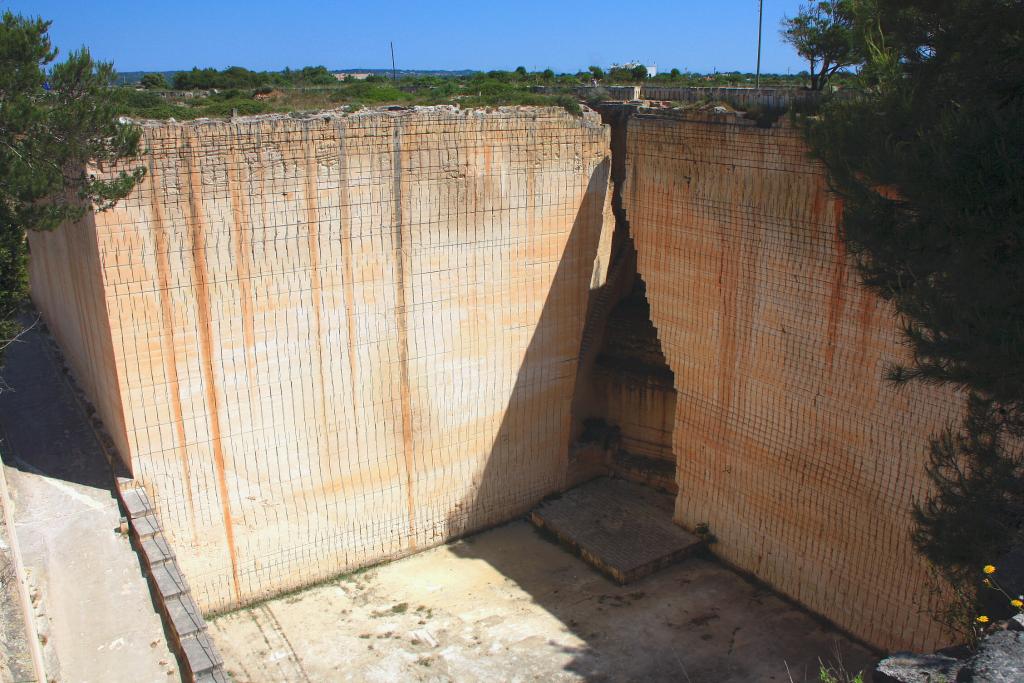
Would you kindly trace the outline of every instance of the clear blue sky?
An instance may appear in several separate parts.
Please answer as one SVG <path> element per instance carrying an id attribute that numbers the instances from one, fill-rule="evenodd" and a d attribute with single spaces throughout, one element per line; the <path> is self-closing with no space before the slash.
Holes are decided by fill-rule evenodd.
<path id="1" fill-rule="evenodd" d="M 546 1 L 383 1 L 225 0 L 0 0 L 1 8 L 54 20 L 50 35 L 63 52 L 86 44 L 99 59 L 112 60 L 120 71 L 165 70 L 237 65 L 259 70 L 322 64 L 332 69 L 390 67 L 388 42 L 393 39 L 399 69 L 510 69 L 522 64 L 528 68 L 573 72 L 592 64 L 603 65 L 637 59 L 665 70 L 674 67 L 696 71 L 754 71 L 756 56 L 758 0 Z M 781 16 L 797 12 L 798 0 L 764 0 L 764 41 L 762 65 L 763 72 L 797 72 L 807 67 L 778 37 Z"/>

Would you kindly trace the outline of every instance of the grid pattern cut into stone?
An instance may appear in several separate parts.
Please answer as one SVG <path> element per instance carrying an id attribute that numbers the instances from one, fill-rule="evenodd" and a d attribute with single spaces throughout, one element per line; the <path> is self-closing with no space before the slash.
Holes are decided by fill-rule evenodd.
<path id="1" fill-rule="evenodd" d="M 307 118 L 272 116 L 143 125 L 146 156 L 127 165 L 147 167 L 146 180 L 112 210 L 88 216 L 79 224 L 32 237 L 32 296 L 161 524 L 140 516 L 134 526 L 143 538 L 161 526 L 202 610 L 223 610 L 422 548 L 523 514 L 563 484 L 578 352 L 590 292 L 603 285 L 611 241 L 609 135 L 592 113 L 579 118 L 557 108 L 504 109 L 486 112 L 440 107 L 410 111 L 326 112 Z"/>
<path id="2" fill-rule="evenodd" d="M 619 583 L 628 583 L 648 575 L 681 559 L 702 546 L 700 539 L 672 522 L 673 498 L 635 483 L 617 479 L 600 478 L 569 491 L 557 498 L 545 502 L 531 513 L 531 521 L 536 525 L 551 532 L 563 543 L 579 553 L 584 560 Z"/>
<path id="3" fill-rule="evenodd" d="M 842 205 L 829 189 L 824 168 L 810 157 L 800 130 L 783 119 L 768 130 L 737 117 L 694 114 L 673 117 L 642 115 L 628 121 L 624 203 L 655 327 L 678 391 L 672 433 L 679 491 L 675 519 L 688 528 L 706 522 L 716 538 L 714 553 L 880 648 L 931 650 L 951 642 L 933 615 L 937 593 L 922 589 L 930 580 L 925 560 L 912 548 L 913 504 L 927 494 L 928 437 L 957 419 L 962 400 L 947 388 L 916 384 L 912 390 L 897 391 L 884 380 L 887 366 L 909 360 L 894 310 L 863 287 L 841 232 Z"/>

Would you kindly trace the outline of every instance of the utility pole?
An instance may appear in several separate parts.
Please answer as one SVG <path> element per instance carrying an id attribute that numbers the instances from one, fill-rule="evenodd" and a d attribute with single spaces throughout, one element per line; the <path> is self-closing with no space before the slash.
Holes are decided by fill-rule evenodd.
<path id="1" fill-rule="evenodd" d="M 760 84 L 760 76 L 762 32 L 763 6 L 763 0 L 759 0 L 759 11 L 758 34 L 757 62 L 755 88 L 759 90 Z"/>
<path id="2" fill-rule="evenodd" d="M 397 82 L 397 77 L 396 73 L 394 52 L 393 41 L 390 42 L 392 62 L 392 67 L 393 81 Z"/>

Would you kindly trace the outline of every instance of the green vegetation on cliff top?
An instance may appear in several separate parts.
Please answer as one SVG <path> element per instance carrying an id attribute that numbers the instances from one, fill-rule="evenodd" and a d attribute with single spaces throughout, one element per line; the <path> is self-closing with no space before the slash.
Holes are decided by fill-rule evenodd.
<path id="1" fill-rule="evenodd" d="M 560 106 L 577 115 L 580 110 L 574 88 L 595 83 L 605 86 L 641 83 L 675 87 L 745 86 L 753 84 L 753 75 L 736 72 L 710 75 L 682 73 L 675 69 L 652 78 L 642 78 L 632 70 L 619 69 L 606 73 L 598 67 L 576 74 L 556 75 L 549 70 L 531 73 L 521 67 L 514 71 L 494 71 L 452 76 L 401 76 L 396 80 L 375 73 L 363 80 L 338 81 L 322 67 L 308 67 L 300 70 L 277 72 L 254 72 L 238 67 L 222 70 L 200 69 L 177 73 L 173 78 L 174 92 L 153 87 L 163 75 L 153 74 L 140 84 L 144 87 L 126 86 L 115 89 L 114 97 L 122 114 L 142 118 L 185 120 L 204 117 L 321 110 L 348 106 L 355 109 L 365 106 L 399 105 L 404 106 L 455 104 L 464 107 L 489 107 L 513 105 Z M 796 76 L 762 75 L 762 85 L 796 87 L 806 82 L 806 74 Z M 835 80 L 841 83 L 849 80 L 849 74 L 838 74 Z M 536 92 L 536 86 L 544 86 L 544 93 Z"/>

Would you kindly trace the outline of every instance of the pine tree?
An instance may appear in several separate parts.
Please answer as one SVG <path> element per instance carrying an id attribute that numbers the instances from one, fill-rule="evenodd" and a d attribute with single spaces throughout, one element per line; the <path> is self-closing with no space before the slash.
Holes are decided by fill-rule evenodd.
<path id="1" fill-rule="evenodd" d="M 50 230 L 64 222 L 77 220 L 90 210 L 104 210 L 128 194 L 143 175 L 143 168 L 121 173 L 113 179 L 97 179 L 86 172 L 87 163 L 105 165 L 138 154 L 140 130 L 118 122 L 111 97 L 115 74 L 111 65 L 94 61 L 87 49 L 71 52 L 63 62 L 56 64 L 57 50 L 53 48 L 48 33 L 50 22 L 5 12 L 0 23 L 0 356 L 19 330 L 16 317 L 26 297 L 27 230 Z"/>
<path id="2" fill-rule="evenodd" d="M 893 304 L 905 322 L 904 333 L 913 361 L 891 369 L 890 378 L 897 383 L 922 382 L 953 386 L 967 395 L 964 421 L 933 437 L 928 469 L 935 491 L 917 505 L 915 543 L 952 582 L 963 582 L 984 564 L 1002 556 L 1019 537 L 1024 495 L 1024 281 L 1024 61 L 1024 5 L 1018 0 L 861 0 L 854 4 L 854 31 L 867 60 L 861 72 L 862 98 L 830 102 L 807 129 L 813 150 L 827 165 L 834 188 L 844 199 L 844 231 L 866 285 Z"/>

